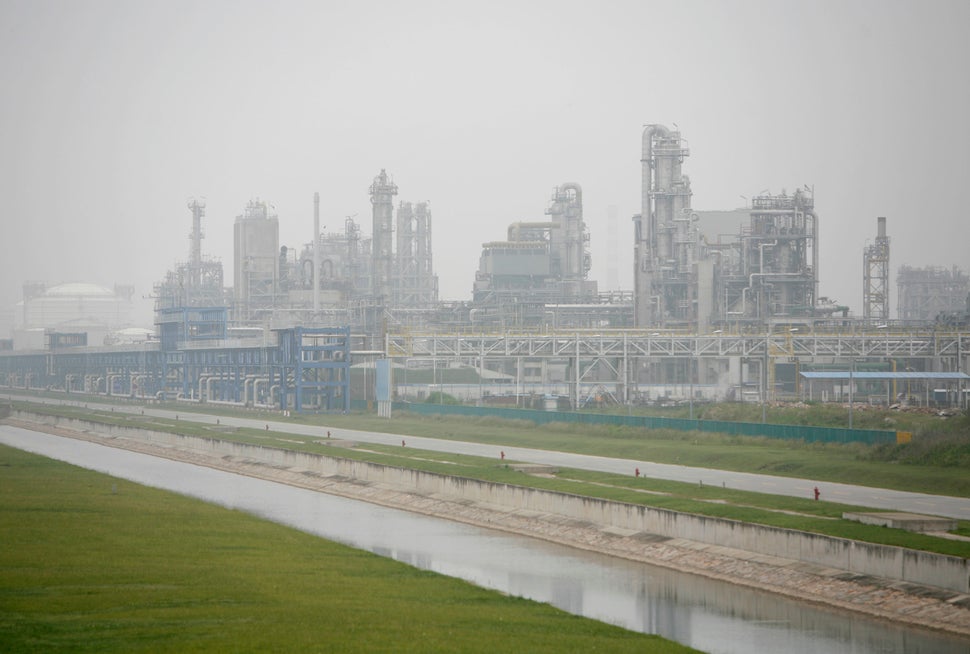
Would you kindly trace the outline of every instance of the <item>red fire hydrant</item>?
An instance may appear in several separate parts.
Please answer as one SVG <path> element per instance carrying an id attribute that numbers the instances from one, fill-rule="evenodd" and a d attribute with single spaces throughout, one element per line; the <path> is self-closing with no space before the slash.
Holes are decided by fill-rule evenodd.
<path id="1" fill-rule="evenodd" d="M 816 486 L 814 489 L 814 498 L 817 502 L 819 500 L 820 494 L 819 488 Z"/>
<path id="2" fill-rule="evenodd" d="M 640 471 L 638 467 L 635 470 L 635 477 L 639 478 L 640 474 Z"/>
<path id="3" fill-rule="evenodd" d="M 501 460 L 504 460 L 505 456 L 505 454 L 503 450 L 502 452 L 501 450 L 500 455 Z"/>

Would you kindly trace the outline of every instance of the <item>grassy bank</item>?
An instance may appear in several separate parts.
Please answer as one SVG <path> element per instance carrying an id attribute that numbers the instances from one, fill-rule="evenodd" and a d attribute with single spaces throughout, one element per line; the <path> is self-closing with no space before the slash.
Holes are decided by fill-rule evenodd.
<path id="1" fill-rule="evenodd" d="M 670 642 L 566 614 L 547 605 L 507 597 L 239 513 L 0 446 L 0 643 L 0 651 L 209 651 L 451 652 L 540 651 L 681 652 L 692 651 Z"/>
<path id="2" fill-rule="evenodd" d="M 562 469 L 553 477 L 527 475 L 494 458 L 487 458 L 392 446 L 362 443 L 354 447 L 335 447 L 324 437 L 243 428 L 226 431 L 224 427 L 191 422 L 184 414 L 179 421 L 87 411 L 68 407 L 45 407 L 38 411 L 110 423 L 234 441 L 256 445 L 295 450 L 489 481 L 538 488 L 697 514 L 812 532 L 837 537 L 966 557 L 970 556 L 970 543 L 899 530 L 867 525 L 841 519 L 843 512 L 864 511 L 867 507 L 737 490 L 719 487 L 580 470 Z M 968 532 L 970 524 L 962 521 L 959 533 Z M 342 433 L 337 429 L 335 433 L 338 440 Z"/>
<path id="3" fill-rule="evenodd" d="M 282 416 L 279 412 L 243 410 L 223 406 L 170 403 L 160 407 L 189 415 L 197 411 L 213 415 L 237 416 L 263 420 L 371 431 L 556 450 L 613 457 L 838 482 L 925 493 L 970 497 L 970 476 L 964 473 L 970 466 L 970 413 L 965 412 L 946 418 L 923 412 L 907 412 L 860 406 L 855 410 L 855 427 L 908 431 L 913 434 L 912 442 L 898 445 L 826 444 L 663 429 L 650 430 L 604 425 L 550 424 L 538 426 L 531 422 L 484 417 L 419 416 L 397 410 L 391 420 L 366 413 Z M 796 406 L 776 405 L 766 407 L 768 423 L 845 427 L 847 408 L 829 403 Z M 761 422 L 761 405 L 738 403 L 718 403 L 697 405 L 694 415 L 705 420 Z M 624 409 L 639 414 L 686 419 L 688 407 Z M 72 395 L 74 401 L 105 402 L 105 397 Z M 63 401 L 66 394 L 37 392 Z M 115 400 L 125 406 L 118 411 L 131 410 L 130 401 Z"/>
<path id="4" fill-rule="evenodd" d="M 946 424 L 946 430 L 931 422 L 907 445 L 875 446 L 861 444 L 815 443 L 664 429 L 650 430 L 619 426 L 556 423 L 538 426 L 531 422 L 484 417 L 418 416 L 397 411 L 391 420 L 367 414 L 294 416 L 286 420 L 296 423 L 495 444 L 497 448 L 515 446 L 682 465 L 853 484 L 898 490 L 963 497 L 970 497 L 970 429 L 965 427 L 966 417 Z"/>

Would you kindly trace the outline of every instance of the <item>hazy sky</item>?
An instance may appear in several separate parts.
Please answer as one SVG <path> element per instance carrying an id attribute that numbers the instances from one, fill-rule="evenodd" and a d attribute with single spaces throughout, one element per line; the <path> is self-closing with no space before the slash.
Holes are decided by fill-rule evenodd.
<path id="1" fill-rule="evenodd" d="M 862 313 L 862 248 L 875 237 L 877 215 L 888 216 L 893 281 L 898 264 L 970 267 L 970 227 L 961 209 L 970 175 L 970 1 L 771 1 L 483 2 L 241 2 L 0 0 L 0 181 L 4 206 L 0 235 L 0 305 L 17 302 L 25 280 L 133 283 L 139 297 L 188 254 L 191 217 L 185 202 L 194 195 L 208 200 L 203 253 L 221 258 L 231 281 L 233 221 L 252 197 L 275 204 L 280 220 L 280 243 L 297 248 L 312 240 L 313 192 L 321 193 L 321 223 L 332 232 L 354 213 L 366 235 L 371 231 L 368 186 L 383 167 L 399 186 L 398 200 L 431 202 L 434 260 L 443 299 L 469 299 L 482 242 L 503 239 L 509 222 L 542 219 L 553 187 L 568 181 L 582 185 L 593 256 L 592 277 L 607 289 L 607 208 L 618 207 L 620 286 L 632 289 L 632 215 L 640 211 L 640 134 L 645 123 L 677 124 L 692 151 L 683 169 L 691 178 L 695 209 L 733 209 L 755 194 L 814 184 L 820 222 L 821 292 Z"/>

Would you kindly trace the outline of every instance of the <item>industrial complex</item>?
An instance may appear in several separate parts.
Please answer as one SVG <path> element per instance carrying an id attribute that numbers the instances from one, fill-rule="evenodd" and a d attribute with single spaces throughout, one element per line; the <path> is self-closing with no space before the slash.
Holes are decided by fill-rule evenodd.
<path id="1" fill-rule="evenodd" d="M 131 287 L 108 289 L 88 284 L 26 284 L 11 338 L 0 339 L 0 386 L 307 411 L 347 411 L 353 401 L 422 400 L 442 392 L 467 402 L 580 408 L 592 404 L 634 404 L 708 400 L 768 401 L 789 399 L 967 406 L 970 335 L 970 279 L 960 267 L 898 267 L 896 319 L 890 317 L 891 248 L 886 217 L 875 217 L 875 240 L 860 247 L 863 288 L 861 316 L 819 294 L 819 217 L 812 186 L 752 197 L 748 208 L 719 211 L 694 210 L 688 168 L 689 147 L 679 131 L 651 124 L 642 132 L 641 206 L 626 246 L 634 252 L 634 289 L 604 292 L 591 276 L 590 238 L 580 182 L 562 182 L 552 190 L 544 216 L 513 222 L 482 246 L 469 300 L 440 301 L 434 263 L 431 203 L 400 200 L 392 176 L 382 169 L 367 189 L 372 207 L 369 237 L 351 215 L 339 231 L 320 232 L 319 195 L 315 196 L 312 241 L 294 246 L 279 243 L 279 217 L 270 203 L 254 198 L 234 221 L 232 272 L 202 253 L 205 201 L 190 200 L 191 232 L 188 258 L 160 276 L 154 288 L 155 330 L 130 329 Z"/>

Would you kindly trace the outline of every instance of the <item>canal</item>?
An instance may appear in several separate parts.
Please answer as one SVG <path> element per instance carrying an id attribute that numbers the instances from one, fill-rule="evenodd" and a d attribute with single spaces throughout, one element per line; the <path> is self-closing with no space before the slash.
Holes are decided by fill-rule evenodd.
<path id="1" fill-rule="evenodd" d="M 970 641 L 833 610 L 692 575 L 561 546 L 547 542 L 410 513 L 240 475 L 9 426 L 0 426 L 1 443 L 154 487 L 165 489 L 256 515 L 424 569 L 456 577 L 515 596 L 549 603 L 569 612 L 643 632 L 657 634 L 707 652 L 728 654 L 756 651 L 783 651 L 793 653 L 845 652 L 855 654 L 899 652 L 967 653 Z"/>

